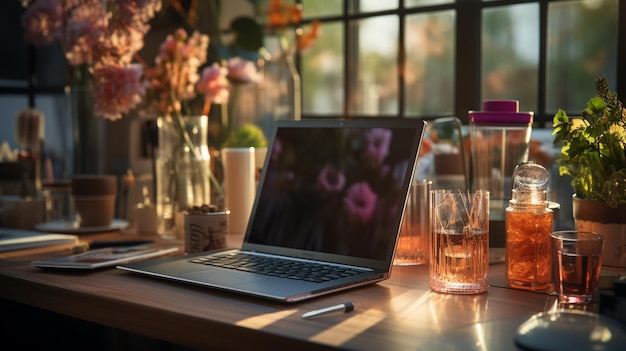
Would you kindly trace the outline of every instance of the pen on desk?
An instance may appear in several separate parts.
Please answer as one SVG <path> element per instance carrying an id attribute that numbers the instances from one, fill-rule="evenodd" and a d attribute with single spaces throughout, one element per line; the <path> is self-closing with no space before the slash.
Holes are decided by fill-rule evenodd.
<path id="1" fill-rule="evenodd" d="M 355 308 L 351 302 L 347 302 L 342 304 L 341 304 L 321 309 L 308 312 L 303 314 L 302 318 L 306 319 L 309 318 L 325 315 L 341 311 L 345 313 L 352 311 Z"/>

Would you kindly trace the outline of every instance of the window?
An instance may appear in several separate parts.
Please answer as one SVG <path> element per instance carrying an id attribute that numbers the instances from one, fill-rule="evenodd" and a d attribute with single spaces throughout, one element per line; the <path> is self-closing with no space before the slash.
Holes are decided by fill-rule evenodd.
<path id="1" fill-rule="evenodd" d="M 481 109 L 481 101 L 489 99 L 518 99 L 521 110 L 535 111 L 536 126 L 551 126 L 552 117 L 559 107 L 573 114 L 581 111 L 589 97 L 595 94 L 594 83 L 597 76 L 606 76 L 612 89 L 626 93 L 625 78 L 620 87 L 618 73 L 626 70 L 623 66 L 626 61 L 618 57 L 626 42 L 618 43 L 618 32 L 624 33 L 626 25 L 619 25 L 620 15 L 625 16 L 626 4 L 619 5 L 619 0 L 520 1 L 442 0 L 397 0 L 393 1 L 357 0 L 331 1 L 303 0 L 305 21 L 322 20 L 322 35 L 311 49 L 301 55 L 299 62 L 303 85 L 303 117 L 372 116 L 376 115 L 432 118 L 455 115 L 466 121 L 468 109 Z"/>

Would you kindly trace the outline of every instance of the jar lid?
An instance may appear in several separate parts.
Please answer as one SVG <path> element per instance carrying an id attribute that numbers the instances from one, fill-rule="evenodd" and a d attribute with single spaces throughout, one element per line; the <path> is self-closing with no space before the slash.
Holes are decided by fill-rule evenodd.
<path id="1" fill-rule="evenodd" d="M 534 112 L 519 112 L 519 101 L 515 100 L 485 100 L 483 103 L 483 111 L 474 111 L 470 110 L 468 113 L 470 123 L 486 125 L 501 125 L 532 124 L 533 120 Z"/>

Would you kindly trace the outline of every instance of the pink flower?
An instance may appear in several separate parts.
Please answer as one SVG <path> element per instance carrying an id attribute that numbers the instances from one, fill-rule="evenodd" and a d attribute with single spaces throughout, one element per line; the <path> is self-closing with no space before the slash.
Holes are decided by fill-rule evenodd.
<path id="1" fill-rule="evenodd" d="M 370 160 L 376 165 L 378 165 L 382 163 L 389 152 L 389 147 L 391 140 L 392 136 L 392 132 L 388 129 L 380 128 L 375 128 L 368 132 L 366 136 L 366 157 Z"/>
<path id="2" fill-rule="evenodd" d="M 318 176 L 318 183 L 323 190 L 330 192 L 336 192 L 342 190 L 344 187 L 346 182 L 345 175 L 330 164 L 328 164 L 323 167 Z"/>
<path id="3" fill-rule="evenodd" d="M 377 195 L 371 188 L 367 182 L 360 182 L 352 185 L 348 190 L 345 198 L 344 199 L 344 207 L 351 219 L 355 220 L 355 221 L 367 223 L 373 218 L 377 202 Z"/>
<path id="4" fill-rule="evenodd" d="M 63 0 L 39 0 L 30 6 L 28 10 L 23 15 L 21 21 L 25 31 L 25 40 L 37 46 L 42 45 L 56 41 L 61 40 L 63 35 L 63 9 L 62 4 Z"/>
<path id="5" fill-rule="evenodd" d="M 85 76 L 79 79 L 92 79 L 95 114 L 108 119 L 118 119 L 124 113 L 135 107 L 141 100 L 146 86 L 141 82 L 142 68 L 138 65 L 131 64 L 135 54 L 144 46 L 143 38 L 150 28 L 148 22 L 161 8 L 162 0 L 32 0 L 23 3 L 30 3 L 22 19 L 26 40 L 34 45 L 41 45 L 58 41 L 65 50 L 65 56 L 69 64 L 73 66 L 86 65 L 91 77 Z M 191 91 L 198 79 L 197 69 L 205 61 L 198 63 L 194 61 L 193 74 L 190 79 Z M 197 57 L 206 59 L 206 46 L 198 48 L 199 53 L 186 49 Z M 184 99 L 194 95 L 181 93 Z M 183 92 L 188 92 L 189 88 L 182 88 Z M 204 43 L 200 37 L 199 42 Z"/>
<path id="6" fill-rule="evenodd" d="M 65 45 L 66 49 L 66 57 L 71 65 L 78 65 L 85 64 L 92 65 L 98 62 L 104 50 L 104 40 L 107 36 L 108 21 L 108 17 L 100 1 L 94 0 L 89 0 L 85 2 L 81 2 L 79 6 L 73 10 L 67 24 Z"/>
<path id="7" fill-rule="evenodd" d="M 227 78 L 234 82 L 241 83 L 256 83 L 261 82 L 262 78 L 259 74 L 254 64 L 250 61 L 242 59 L 239 57 L 235 57 L 228 60 L 227 65 L 228 73 Z"/>
<path id="8" fill-rule="evenodd" d="M 117 14 L 111 18 L 110 27 L 112 31 L 135 31 L 143 35 L 144 35 L 149 31 L 150 27 L 148 24 L 149 20 L 161 9 L 162 5 L 161 0 L 118 0 L 110 3 L 110 8 L 111 12 Z"/>
<path id="9" fill-rule="evenodd" d="M 141 80 L 143 69 L 140 64 L 133 64 L 125 67 L 117 66 L 106 66 L 95 70 L 93 74 L 94 82 L 93 90 L 94 104 L 94 113 L 98 116 L 111 120 L 115 120 L 121 118 L 122 114 L 126 113 L 140 103 L 145 92 L 145 85 Z"/>
<path id="10" fill-rule="evenodd" d="M 220 104 L 228 103 L 230 92 L 229 93 L 230 85 L 227 76 L 227 69 L 214 62 L 213 65 L 208 67 L 203 70 L 201 78 L 197 85 L 197 88 L 200 93 L 204 94 L 205 98 L 205 102 Z"/>
<path id="11" fill-rule="evenodd" d="M 148 95 L 152 105 L 161 113 L 168 113 L 181 110 L 181 102 L 189 100 L 196 96 L 195 86 L 201 78 L 198 72 L 200 66 L 206 62 L 209 36 L 194 32 L 190 37 L 183 28 L 175 31 L 173 35 L 168 35 L 160 47 L 158 55 L 155 59 L 155 66 L 147 70 L 145 75 L 150 84 Z"/>

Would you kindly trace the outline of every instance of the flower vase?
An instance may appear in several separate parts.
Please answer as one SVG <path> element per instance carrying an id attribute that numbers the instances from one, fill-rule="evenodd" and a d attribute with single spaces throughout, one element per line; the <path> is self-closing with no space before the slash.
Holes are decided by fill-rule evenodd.
<path id="1" fill-rule="evenodd" d="M 259 70 L 263 73 L 262 92 L 263 102 L 262 111 L 256 124 L 261 127 L 267 138 L 271 136 L 274 122 L 278 120 L 300 120 L 301 116 L 301 86 L 300 77 L 295 64 L 294 55 L 287 51 L 279 51 L 270 58 L 261 62 Z"/>
<path id="2" fill-rule="evenodd" d="M 69 95 L 73 129 L 73 159 L 71 163 L 73 166 L 72 174 L 101 174 L 104 170 L 104 155 L 105 121 L 101 118 L 96 117 L 94 113 L 94 104 L 89 74 L 85 68 L 81 67 L 74 68 L 74 80 L 71 85 Z"/>
<path id="3" fill-rule="evenodd" d="M 580 231 L 589 231 L 596 232 L 603 236 L 604 242 L 602 253 L 602 266 L 626 268 L 626 205 L 623 204 L 616 207 L 609 207 L 604 201 L 582 199 L 574 195 L 573 198 L 573 214 L 575 221 L 576 229 Z"/>
<path id="4" fill-rule="evenodd" d="M 208 116 L 193 116 L 177 117 L 172 115 L 157 118 L 158 142 L 155 163 L 157 226 L 157 231 L 162 238 L 181 240 L 184 236 L 184 213 L 188 208 L 211 203 L 210 179 L 211 173 L 210 155 L 208 144 L 208 133 L 209 127 Z"/>

